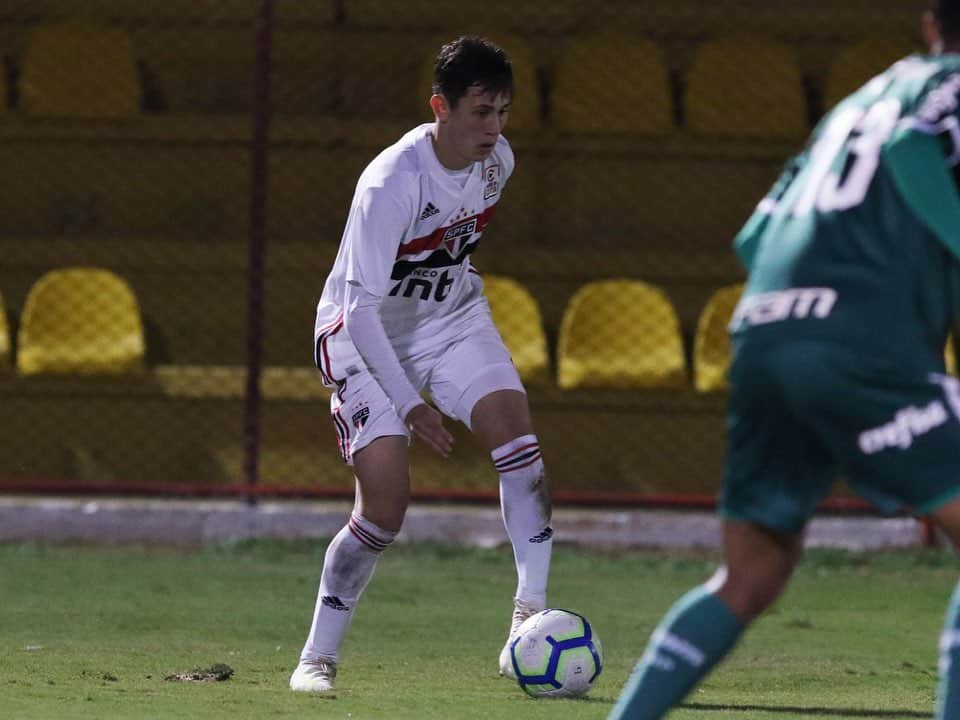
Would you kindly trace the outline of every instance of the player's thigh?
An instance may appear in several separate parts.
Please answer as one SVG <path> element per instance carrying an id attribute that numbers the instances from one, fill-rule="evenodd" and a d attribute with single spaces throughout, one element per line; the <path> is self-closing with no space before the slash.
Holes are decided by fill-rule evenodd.
<path id="1" fill-rule="evenodd" d="M 354 465 L 354 459 L 358 452 L 380 437 L 401 436 L 409 443 L 409 430 L 398 416 L 390 400 L 370 373 L 364 370 L 347 376 L 331 396 L 331 412 L 341 458 L 350 465 Z"/>
<path id="2" fill-rule="evenodd" d="M 362 371 L 347 376 L 331 397 L 331 411 L 340 453 L 345 462 L 353 467 L 357 480 L 356 510 L 370 521 L 387 530 L 399 530 L 409 501 L 410 489 L 408 449 L 409 445 L 409 432 L 380 386 L 368 372 Z"/>
<path id="3" fill-rule="evenodd" d="M 726 449 L 720 501 L 721 512 L 727 520 L 752 523 L 778 533 L 793 534 L 801 532 L 818 504 L 829 492 L 833 479 L 833 460 L 815 426 L 798 418 L 783 388 L 782 373 L 776 358 L 768 351 L 738 352 L 731 370 L 731 390 L 728 404 Z"/>
<path id="4" fill-rule="evenodd" d="M 431 374 L 429 390 L 434 401 L 445 414 L 458 420 L 472 430 L 475 411 L 479 406 L 481 423 L 492 438 L 496 435 L 488 427 L 499 412 L 504 423 L 509 423 L 508 433 L 515 433 L 504 441 L 532 432 L 525 390 L 519 375 L 499 334 L 487 316 L 471 320 L 471 326 L 463 339 L 448 348 L 438 359 Z"/>
<path id="5" fill-rule="evenodd" d="M 913 371 L 840 394 L 833 394 L 834 416 L 838 421 L 827 427 L 834 439 L 851 487 L 882 510 L 889 512 L 905 507 L 920 515 L 933 513 L 960 497 L 960 384 L 952 377 Z"/>

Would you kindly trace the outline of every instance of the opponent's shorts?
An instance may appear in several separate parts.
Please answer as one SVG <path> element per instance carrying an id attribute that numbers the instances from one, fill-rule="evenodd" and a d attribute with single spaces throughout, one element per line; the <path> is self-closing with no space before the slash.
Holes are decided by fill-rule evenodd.
<path id="1" fill-rule="evenodd" d="M 960 382 L 939 372 L 936 361 L 912 365 L 871 359 L 865 354 L 830 342 L 798 341 L 762 347 L 739 348 L 730 371 L 731 389 L 727 419 L 727 447 L 720 504 L 722 514 L 728 518 L 751 521 L 771 529 L 791 533 L 799 532 L 839 477 L 843 477 L 855 492 L 888 514 L 904 508 L 924 515 L 960 495 Z"/>
<path id="2" fill-rule="evenodd" d="M 472 410 L 479 400 L 490 393 L 501 390 L 526 392 L 510 355 L 488 313 L 474 315 L 465 322 L 459 338 L 447 345 L 405 358 L 401 363 L 410 381 L 419 392 L 427 391 L 437 408 L 446 415 L 470 428 Z M 379 384 L 367 369 L 350 366 L 342 376 L 334 358 L 332 369 L 334 377 L 343 377 L 331 397 L 331 412 L 337 434 L 339 453 L 349 465 L 355 453 L 379 437 L 390 436 L 404 436 L 410 439 L 410 432 Z"/>

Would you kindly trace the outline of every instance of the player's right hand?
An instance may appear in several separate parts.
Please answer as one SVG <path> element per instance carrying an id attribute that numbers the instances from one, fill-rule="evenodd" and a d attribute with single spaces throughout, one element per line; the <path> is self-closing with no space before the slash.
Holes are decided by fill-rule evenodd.
<path id="1" fill-rule="evenodd" d="M 408 412 L 405 422 L 415 436 L 423 440 L 440 455 L 445 458 L 449 456 L 453 446 L 453 436 L 443 425 L 443 416 L 434 408 L 424 403 L 417 405 Z"/>

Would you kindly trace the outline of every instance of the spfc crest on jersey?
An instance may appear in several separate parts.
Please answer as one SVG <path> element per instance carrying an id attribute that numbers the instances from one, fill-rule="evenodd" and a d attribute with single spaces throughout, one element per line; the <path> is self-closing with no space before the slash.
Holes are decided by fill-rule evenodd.
<path id="1" fill-rule="evenodd" d="M 462 248 L 465 240 L 467 240 L 476 232 L 478 224 L 476 217 L 472 217 L 464 221 L 456 224 L 447 229 L 443 236 L 442 244 L 451 257 L 456 257 Z"/>
<path id="2" fill-rule="evenodd" d="M 500 168 L 499 164 L 494 164 L 484 168 L 484 189 L 483 198 L 486 200 L 498 194 L 500 186 Z"/>

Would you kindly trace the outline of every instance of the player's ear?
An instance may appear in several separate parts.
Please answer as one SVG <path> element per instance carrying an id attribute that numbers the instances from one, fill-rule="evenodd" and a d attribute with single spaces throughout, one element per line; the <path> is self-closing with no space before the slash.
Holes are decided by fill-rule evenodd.
<path id="1" fill-rule="evenodd" d="M 446 99 L 443 95 L 435 94 L 431 96 L 429 103 L 432 110 L 437 120 L 443 122 L 449 118 L 450 109 Z"/>
<path id="2" fill-rule="evenodd" d="M 932 10 L 928 10 L 922 15 L 921 27 L 924 40 L 932 54 L 941 54 L 943 46 L 942 39 L 938 23 Z"/>

